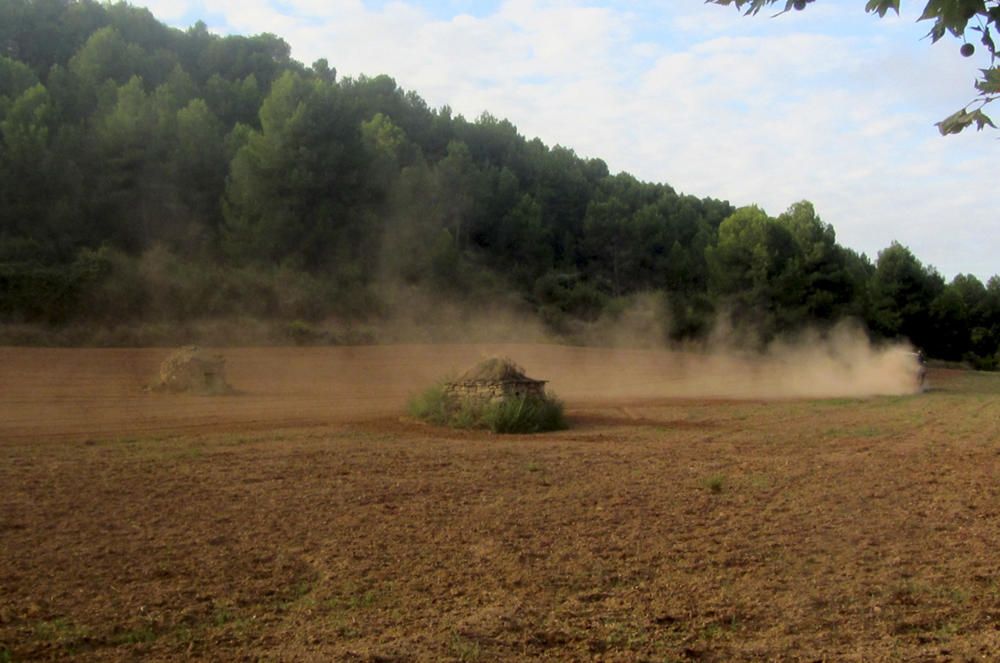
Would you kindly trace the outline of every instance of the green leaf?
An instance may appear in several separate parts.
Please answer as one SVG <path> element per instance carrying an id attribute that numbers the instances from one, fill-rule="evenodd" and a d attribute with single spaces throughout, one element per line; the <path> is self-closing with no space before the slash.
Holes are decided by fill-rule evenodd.
<path id="1" fill-rule="evenodd" d="M 972 122 L 967 111 L 963 108 L 944 119 L 935 125 L 939 127 L 939 132 L 943 135 L 957 134 L 964 130 Z"/>
<path id="2" fill-rule="evenodd" d="M 983 76 L 982 80 L 976 82 L 976 88 L 984 94 L 1000 94 L 1000 67 L 992 67 L 994 68 L 981 70 Z"/>
<path id="3" fill-rule="evenodd" d="M 965 109 L 961 109 L 940 122 L 936 123 L 942 135 L 959 134 L 974 123 L 977 125 L 977 130 L 981 130 L 987 125 L 996 128 L 992 120 L 979 109 L 969 112 Z"/>
<path id="4" fill-rule="evenodd" d="M 744 15 L 755 15 L 764 7 L 769 4 L 772 4 L 778 0 L 706 0 L 706 4 L 717 4 L 727 6 L 735 4 L 736 8 L 741 10 L 745 7 Z"/>
<path id="5" fill-rule="evenodd" d="M 918 19 L 918 21 L 934 19 L 938 18 L 942 12 L 942 0 L 929 0 L 922 14 Z"/>
<path id="6" fill-rule="evenodd" d="M 997 128 L 993 121 L 985 114 L 981 110 L 977 110 L 972 113 L 973 118 L 977 125 L 977 130 L 982 130 L 987 125 L 993 128 Z"/>
<path id="7" fill-rule="evenodd" d="M 899 12 L 900 0 L 869 0 L 865 8 L 866 12 L 871 13 L 876 12 L 880 17 L 884 17 L 888 10 L 892 9 L 898 14 Z"/>
<path id="8" fill-rule="evenodd" d="M 946 31 L 944 25 L 940 23 L 936 23 L 929 32 L 926 36 L 931 37 L 933 43 L 935 43 L 943 37 Z"/>

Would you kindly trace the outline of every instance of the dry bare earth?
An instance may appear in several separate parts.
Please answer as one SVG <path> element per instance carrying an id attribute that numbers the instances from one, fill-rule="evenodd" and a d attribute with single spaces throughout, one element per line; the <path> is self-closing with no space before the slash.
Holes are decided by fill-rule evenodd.
<path id="1" fill-rule="evenodd" d="M 759 364 L 716 363 L 659 353 L 544 347 L 401 346 L 392 348 L 227 350 L 228 376 L 241 395 L 215 398 L 142 393 L 164 351 L 0 349 L 0 660 L 79 659 L 473 660 L 997 660 L 1000 648 L 1000 378 L 980 373 L 931 372 L 935 390 L 923 395 L 803 400 L 733 400 L 740 393 L 788 394 L 774 385 L 795 382 Z M 443 431 L 399 418 L 406 394 L 447 370 L 467 367 L 485 351 L 509 353 L 568 400 L 571 430 L 525 438 Z"/>

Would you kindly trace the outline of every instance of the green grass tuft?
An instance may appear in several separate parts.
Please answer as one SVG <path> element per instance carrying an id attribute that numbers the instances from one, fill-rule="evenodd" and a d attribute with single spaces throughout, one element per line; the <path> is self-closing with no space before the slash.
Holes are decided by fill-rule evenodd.
<path id="1" fill-rule="evenodd" d="M 433 424 L 442 425 L 448 424 L 452 417 L 451 409 L 443 383 L 438 383 L 412 398 L 408 404 L 408 411 L 410 415 Z"/>
<path id="2" fill-rule="evenodd" d="M 562 402 L 552 395 L 516 397 L 487 402 L 475 399 L 458 400 L 449 397 L 443 384 L 437 384 L 410 399 L 408 406 L 410 415 L 436 425 L 445 425 L 462 429 L 486 429 L 499 434 L 522 433 L 534 433 L 567 429 Z"/>
<path id="3" fill-rule="evenodd" d="M 487 428 L 496 433 L 532 433 L 567 429 L 562 403 L 554 397 L 527 396 L 523 397 L 509 398 L 487 404 L 483 409 L 481 420 Z"/>
<path id="4" fill-rule="evenodd" d="M 726 481 L 725 476 L 719 475 L 714 475 L 707 478 L 704 482 L 705 487 L 709 489 L 713 493 L 722 493 L 725 487 Z"/>
<path id="5" fill-rule="evenodd" d="M 450 647 L 453 654 L 459 661 L 472 663 L 481 659 L 482 653 L 479 643 L 456 632 L 452 632 Z"/>
<path id="6" fill-rule="evenodd" d="M 158 637 L 151 627 L 146 626 L 114 634 L 110 639 L 111 643 L 117 645 L 127 645 L 142 644 L 152 642 Z"/>

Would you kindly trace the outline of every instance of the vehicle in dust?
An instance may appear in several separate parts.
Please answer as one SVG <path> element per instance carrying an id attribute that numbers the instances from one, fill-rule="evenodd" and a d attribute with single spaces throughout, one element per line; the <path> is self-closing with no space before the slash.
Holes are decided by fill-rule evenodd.
<path id="1" fill-rule="evenodd" d="M 925 391 L 927 388 L 926 380 L 927 370 L 927 364 L 926 359 L 922 351 L 908 353 L 913 360 L 915 379 L 918 391 Z"/>

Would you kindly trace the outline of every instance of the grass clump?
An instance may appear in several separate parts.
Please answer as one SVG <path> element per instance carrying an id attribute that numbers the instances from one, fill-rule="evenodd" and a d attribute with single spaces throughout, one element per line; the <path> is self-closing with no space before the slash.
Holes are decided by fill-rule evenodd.
<path id="1" fill-rule="evenodd" d="M 434 385 L 423 392 L 411 398 L 407 408 L 410 415 L 416 418 L 438 425 L 448 425 L 453 415 L 447 394 L 444 382 Z"/>
<path id="2" fill-rule="evenodd" d="M 116 645 L 126 645 L 143 644 L 153 642 L 157 637 L 153 629 L 147 626 L 117 633 L 111 637 L 111 642 Z"/>
<path id="3" fill-rule="evenodd" d="M 485 427 L 495 433 L 532 433 L 567 429 L 562 403 L 558 399 L 548 396 L 526 396 L 507 398 L 487 403 L 482 409 L 481 420 Z"/>
<path id="4" fill-rule="evenodd" d="M 718 494 L 723 492 L 726 484 L 726 478 L 722 475 L 713 475 L 704 480 L 703 484 L 710 492 Z"/>
<path id="5" fill-rule="evenodd" d="M 550 395 L 537 396 L 510 397 L 489 401 L 475 398 L 459 399 L 450 395 L 444 383 L 439 383 L 413 397 L 408 404 L 408 411 L 410 415 L 433 424 L 463 429 L 485 429 L 502 434 L 534 433 L 567 429 L 562 401 Z"/>
<path id="6" fill-rule="evenodd" d="M 450 645 L 453 654 L 459 661 L 466 662 L 474 662 L 481 660 L 482 652 L 479 643 L 453 631 Z"/>

